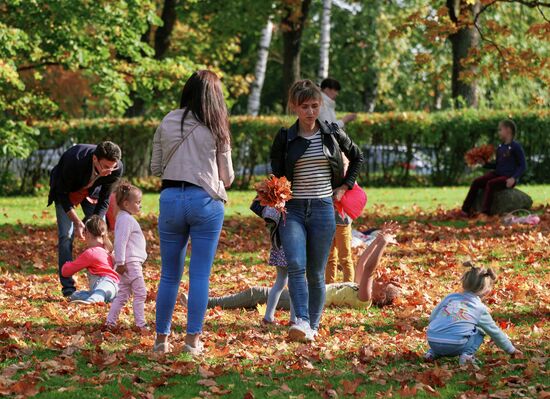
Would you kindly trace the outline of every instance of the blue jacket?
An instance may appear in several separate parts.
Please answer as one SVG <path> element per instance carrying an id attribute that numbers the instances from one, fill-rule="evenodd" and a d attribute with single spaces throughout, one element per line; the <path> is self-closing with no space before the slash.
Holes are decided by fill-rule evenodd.
<path id="1" fill-rule="evenodd" d="M 495 169 L 495 173 L 499 176 L 513 177 L 516 181 L 526 172 L 526 161 L 524 151 L 521 145 L 517 141 L 513 141 L 509 144 L 501 144 L 497 147 L 496 154 L 496 163 L 488 164 L 486 168 Z"/>
<path id="2" fill-rule="evenodd" d="M 467 342 L 470 336 L 474 334 L 477 327 L 491 337 L 500 348 L 509 353 L 513 353 L 515 348 L 509 339 L 496 324 L 492 318 L 487 308 L 478 296 L 469 292 L 464 293 L 455 293 L 447 296 L 433 311 L 430 317 L 430 321 L 427 332 L 428 341 L 440 343 L 459 344 L 463 344 Z"/>

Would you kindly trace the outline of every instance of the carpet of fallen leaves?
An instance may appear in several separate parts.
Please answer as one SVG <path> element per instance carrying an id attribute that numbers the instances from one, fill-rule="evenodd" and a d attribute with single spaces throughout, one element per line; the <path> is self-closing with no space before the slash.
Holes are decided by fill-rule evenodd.
<path id="1" fill-rule="evenodd" d="M 438 210 L 428 213 L 413 208 L 408 215 L 379 207 L 353 225 L 358 229 L 374 227 L 391 218 L 399 220 L 402 228 L 398 236 L 399 246 L 390 248 L 378 272 L 381 278 L 396 280 L 403 288 L 403 296 L 391 307 L 370 310 L 326 309 L 318 342 L 308 345 L 288 342 L 286 326 L 262 327 L 258 310 L 207 310 L 204 338 L 207 355 L 196 361 L 181 353 L 186 311 L 178 302 L 174 318 L 174 354 L 162 358 L 151 354 L 154 333 L 142 335 L 133 329 L 131 305 L 122 312 L 120 330 L 111 333 L 102 328 L 108 309 L 106 305 L 79 307 L 70 305 L 61 297 L 56 272 L 56 232 L 54 226 L 43 228 L 5 224 L 0 231 L 0 394 L 18 397 L 106 397 L 141 398 L 164 397 L 326 397 L 416 397 L 503 398 L 522 397 L 549 398 L 548 373 L 550 282 L 550 207 L 537 209 L 542 221 L 538 226 L 503 226 L 497 218 L 469 220 L 460 219 L 451 211 Z M 486 299 L 495 319 L 525 355 L 524 359 L 512 360 L 492 343 L 485 343 L 480 350 L 481 368 L 459 367 L 455 359 L 446 359 L 434 364 L 425 364 L 421 358 L 426 349 L 425 330 L 430 312 L 442 297 L 459 288 L 459 278 L 463 271 L 462 261 L 469 258 L 494 267 L 499 276 L 494 292 Z M 261 221 L 253 216 L 226 220 L 211 281 L 211 296 L 232 293 L 253 285 L 269 285 L 274 277 L 274 270 L 267 265 L 268 239 Z M 156 219 L 153 215 L 141 218 L 150 256 L 144 269 L 148 290 L 146 313 L 149 323 L 154 326 L 155 299 L 160 267 Z M 276 315 L 284 323 L 289 314 L 280 310 Z M 185 276 L 181 289 L 188 288 Z M 78 283 L 85 285 L 85 276 Z"/>

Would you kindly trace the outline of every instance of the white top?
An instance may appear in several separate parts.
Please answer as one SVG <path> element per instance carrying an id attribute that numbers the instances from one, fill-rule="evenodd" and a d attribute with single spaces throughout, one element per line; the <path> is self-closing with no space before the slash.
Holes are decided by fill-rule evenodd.
<path id="1" fill-rule="evenodd" d="M 292 186 L 292 198 L 297 199 L 314 199 L 332 197 L 333 193 L 331 182 L 332 173 L 329 162 L 323 151 L 321 132 L 319 131 L 309 137 L 304 137 L 310 141 L 310 145 L 302 156 L 295 164 Z"/>
<path id="2" fill-rule="evenodd" d="M 129 213 L 121 209 L 120 209 L 117 215 L 115 226 L 114 239 L 114 247 L 115 265 L 121 265 L 130 262 L 138 262 L 143 263 L 147 258 L 146 245 L 146 241 L 140 226 L 134 217 Z"/>
<path id="3" fill-rule="evenodd" d="M 330 124 L 335 122 L 340 128 L 344 128 L 344 122 L 337 119 L 335 110 L 336 104 L 334 100 L 329 97 L 322 91 L 322 97 L 323 101 L 320 108 L 320 113 L 318 119 L 322 122 L 326 122 Z"/>
<path id="4" fill-rule="evenodd" d="M 222 148 L 217 148 L 216 141 L 211 131 L 194 117 L 192 112 L 187 113 L 182 132 L 181 123 L 184 109 L 176 109 L 166 115 L 157 129 L 153 139 L 153 147 L 151 163 L 151 170 L 154 175 L 168 180 L 185 181 L 202 187 L 212 198 L 227 201 L 228 197 L 225 188 L 231 184 L 234 178 L 230 147 Z"/>

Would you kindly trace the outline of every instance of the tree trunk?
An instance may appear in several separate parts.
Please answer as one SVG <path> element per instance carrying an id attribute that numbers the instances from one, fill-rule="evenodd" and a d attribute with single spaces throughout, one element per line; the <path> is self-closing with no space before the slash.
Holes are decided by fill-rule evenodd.
<path id="1" fill-rule="evenodd" d="M 157 28 L 154 38 L 154 49 L 155 51 L 154 58 L 158 60 L 163 59 L 170 45 L 170 40 L 177 18 L 177 14 L 176 10 L 177 0 L 165 0 L 164 3 L 161 15 L 163 25 Z M 142 117 L 145 113 L 145 101 L 135 92 L 131 92 L 130 96 L 132 100 L 132 105 L 125 112 L 125 117 Z M 141 40 L 142 41 L 149 44 L 151 39 L 151 30 L 149 26 L 146 32 L 142 35 Z"/>
<path id="2" fill-rule="evenodd" d="M 322 14 L 320 32 L 321 30 L 320 41 L 320 58 L 318 76 L 319 82 L 328 77 L 329 67 L 330 34 L 331 32 L 331 12 L 332 0 L 323 0 L 323 10 Z"/>
<path id="3" fill-rule="evenodd" d="M 135 91 L 130 92 L 130 97 L 132 101 L 132 105 L 125 111 L 124 116 L 128 118 L 139 117 L 144 115 L 145 111 L 145 101 L 139 97 Z M 149 24 L 147 31 L 141 36 L 141 41 L 148 44 L 150 43 L 151 32 L 151 28 Z"/>
<path id="4" fill-rule="evenodd" d="M 254 116 L 257 116 L 259 112 L 261 101 L 261 93 L 263 86 L 265 77 L 270 45 L 272 36 L 273 26 L 272 18 L 269 17 L 268 21 L 262 32 L 259 46 L 257 63 L 255 69 L 255 79 L 251 86 L 251 91 L 248 100 L 247 113 Z"/>
<path id="5" fill-rule="evenodd" d="M 176 6 L 178 0 L 165 0 L 161 16 L 163 23 L 156 31 L 155 36 L 155 41 L 154 46 L 156 59 L 162 59 L 164 56 L 170 45 L 170 40 L 177 17 Z"/>
<path id="6" fill-rule="evenodd" d="M 300 78 L 300 63 L 301 41 L 303 31 L 311 3 L 311 0 L 302 0 L 299 7 L 288 3 L 284 6 L 285 12 L 281 22 L 281 26 L 283 41 L 283 107 L 286 107 L 288 98 L 288 92 L 293 83 Z"/>
<path id="7" fill-rule="evenodd" d="M 365 107 L 365 112 L 371 113 L 375 111 L 376 102 L 378 91 L 378 73 L 376 69 L 371 66 L 365 74 L 365 91 L 364 95 Z"/>
<path id="8" fill-rule="evenodd" d="M 443 92 L 440 88 L 440 84 L 438 80 L 436 80 L 434 86 L 434 88 L 433 109 L 438 111 L 442 109 L 443 97 Z"/>
<path id="9" fill-rule="evenodd" d="M 480 4 L 479 0 L 473 5 L 465 5 L 462 0 L 446 0 L 450 18 L 459 28 L 458 32 L 449 35 L 449 39 L 452 45 L 452 57 L 453 61 L 452 70 L 452 96 L 455 106 L 459 108 L 464 106 L 477 108 L 478 104 L 478 98 L 477 81 L 474 76 L 477 70 L 476 66 L 464 66 L 463 61 L 468 57 L 470 50 L 479 46 L 479 34 L 473 25 L 464 23 L 464 17 L 459 13 L 469 13 L 468 20 L 473 20 L 480 10 Z M 462 78 L 464 74 L 468 75 L 466 79 Z"/>

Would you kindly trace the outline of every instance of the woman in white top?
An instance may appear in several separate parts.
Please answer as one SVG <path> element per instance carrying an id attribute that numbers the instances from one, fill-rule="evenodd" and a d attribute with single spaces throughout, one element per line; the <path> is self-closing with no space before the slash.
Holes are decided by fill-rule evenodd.
<path id="1" fill-rule="evenodd" d="M 207 306 L 210 274 L 224 218 L 224 203 L 227 199 L 225 188 L 231 186 L 234 176 L 231 160 L 229 121 L 220 80 L 213 72 L 203 70 L 193 74 L 186 83 L 182 93 L 180 107 L 166 115 L 155 133 L 151 166 L 153 174 L 162 177 L 162 189 L 160 197 L 160 213 L 158 223 L 162 266 L 156 306 L 156 327 L 157 337 L 153 350 L 166 353 L 171 349 L 168 340 L 173 312 L 183 271 L 188 241 L 192 241 L 192 250 L 189 268 L 189 290 L 187 328 L 184 350 L 194 355 L 200 354 L 203 348 L 199 339 Z"/>

